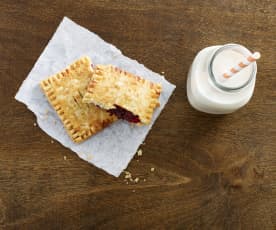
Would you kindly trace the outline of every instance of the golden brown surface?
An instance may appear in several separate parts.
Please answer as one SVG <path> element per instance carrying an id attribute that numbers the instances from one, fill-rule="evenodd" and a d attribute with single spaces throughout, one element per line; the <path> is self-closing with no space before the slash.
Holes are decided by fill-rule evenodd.
<path id="1" fill-rule="evenodd" d="M 276 38 L 276 4 L 274 0 L 230 1 L 213 0 L 200 1 L 170 0 L 150 1 L 146 0 L 134 1 L 103 0 L 84 1 L 21 1 L 1 0 L 0 5 L 0 67 L 1 71 L 0 86 L 0 115 L 2 136 L 0 142 L 0 229 L 180 229 L 275 229 L 276 211 L 276 73 L 275 56 Z M 133 185 L 125 184 L 122 177 L 117 179 L 90 165 L 56 142 L 52 143 L 49 136 L 33 125 L 35 119 L 33 114 L 22 104 L 15 101 L 13 97 L 60 22 L 64 14 L 120 48 L 124 54 L 139 61 L 156 72 L 164 71 L 168 80 L 177 85 L 175 92 L 147 138 L 142 157 L 135 157 L 128 169 L 134 178 L 139 177 L 139 182 Z M 256 88 L 253 98 L 247 106 L 234 114 L 223 116 L 212 116 L 195 111 L 188 105 L 185 88 L 188 69 L 195 55 L 200 49 L 213 44 L 222 44 L 235 41 L 263 54 L 259 62 Z M 149 170 L 155 168 L 154 173 Z"/>
<path id="2" fill-rule="evenodd" d="M 115 116 L 112 116 L 107 112 L 99 108 L 92 104 L 87 104 L 82 102 L 88 84 L 92 77 L 93 73 L 91 66 L 91 61 L 89 57 L 83 57 L 71 64 L 59 73 L 58 73 L 43 80 L 40 84 L 41 87 L 48 100 L 55 110 L 62 121 L 65 128 L 68 134 L 74 142 L 81 142 L 85 140 L 100 131 L 113 122 L 117 120 Z"/>
<path id="3" fill-rule="evenodd" d="M 87 92 L 83 95 L 83 102 L 97 105 L 106 110 L 115 109 L 116 105 L 129 111 L 133 114 L 139 117 L 141 124 L 149 124 L 151 120 L 154 109 L 159 105 L 159 97 L 162 88 L 160 84 L 157 84 L 147 80 L 139 76 L 136 76 L 128 72 L 121 70 L 114 66 L 110 65 L 97 65 L 94 70 L 93 76 L 88 84 L 87 88 Z"/>

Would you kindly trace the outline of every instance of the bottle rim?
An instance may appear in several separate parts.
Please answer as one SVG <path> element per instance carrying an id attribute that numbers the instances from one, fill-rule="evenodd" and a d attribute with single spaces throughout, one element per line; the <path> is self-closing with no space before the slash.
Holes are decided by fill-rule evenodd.
<path id="1" fill-rule="evenodd" d="M 216 80 L 213 70 L 213 64 L 215 59 L 218 54 L 227 49 L 232 49 L 236 50 L 245 56 L 249 56 L 251 53 L 248 49 L 241 45 L 232 43 L 234 44 L 228 44 L 224 45 L 215 51 L 215 52 L 212 56 L 209 63 L 208 68 L 209 75 L 211 79 L 215 86 L 224 91 L 229 92 L 233 92 L 241 89 L 246 87 L 247 86 L 255 79 L 256 75 L 257 67 L 256 62 L 252 63 L 253 68 L 252 69 L 251 74 L 248 80 L 243 84 L 237 87 L 228 87 L 221 84 Z"/>

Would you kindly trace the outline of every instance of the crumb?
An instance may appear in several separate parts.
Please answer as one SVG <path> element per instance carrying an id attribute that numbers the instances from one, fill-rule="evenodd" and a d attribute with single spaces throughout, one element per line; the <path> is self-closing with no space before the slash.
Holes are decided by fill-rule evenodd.
<path id="1" fill-rule="evenodd" d="M 51 141 L 52 145 L 54 142 L 52 139 Z"/>
<path id="2" fill-rule="evenodd" d="M 130 179 L 131 183 L 133 180 L 131 177 Z"/>
<path id="3" fill-rule="evenodd" d="M 132 190 L 132 192 L 135 192 L 135 190 Z"/>
<path id="4" fill-rule="evenodd" d="M 142 149 L 139 149 L 137 152 L 137 154 L 138 156 L 142 156 Z"/>
<path id="5" fill-rule="evenodd" d="M 126 179 L 131 178 L 131 175 L 128 174 L 126 175 L 125 176 Z"/>
<path id="6" fill-rule="evenodd" d="M 126 184 L 129 184 L 127 180 Z"/>
<path id="7" fill-rule="evenodd" d="M 162 70 L 161 74 L 165 74 L 164 70 L 163 72 Z"/>
<path id="8" fill-rule="evenodd" d="M 67 158 L 68 157 L 64 156 L 64 160 L 67 160 Z"/>
<path id="9" fill-rule="evenodd" d="M 146 180 L 147 179 L 143 179 L 144 183 Z"/>
<path id="10" fill-rule="evenodd" d="M 152 167 L 150 170 L 152 171 L 150 172 L 154 172 L 155 170 L 156 169 Z"/>
<path id="11" fill-rule="evenodd" d="M 138 162 L 139 162 L 139 159 L 135 160 Z"/>
<path id="12" fill-rule="evenodd" d="M 132 176 L 130 172 L 126 171 L 124 171 L 125 173 L 125 179 L 131 179 Z"/>
<path id="13" fill-rule="evenodd" d="M 33 123 L 33 126 L 36 127 L 38 125 L 35 123 Z"/>
<path id="14" fill-rule="evenodd" d="M 139 182 L 139 178 L 137 176 L 134 181 L 136 182 L 134 183 L 138 183 Z"/>

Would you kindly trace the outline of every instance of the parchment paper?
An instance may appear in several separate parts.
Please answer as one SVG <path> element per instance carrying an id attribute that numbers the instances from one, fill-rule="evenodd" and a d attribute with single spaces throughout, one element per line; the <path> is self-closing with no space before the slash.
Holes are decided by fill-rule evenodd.
<path id="1" fill-rule="evenodd" d="M 144 140 L 152 125 L 167 102 L 175 87 L 174 85 L 165 80 L 163 76 L 153 72 L 137 62 L 123 55 L 119 49 L 101 39 L 99 36 L 78 25 L 66 17 L 64 17 L 53 36 L 35 64 L 33 68 L 21 86 L 15 97 L 19 101 L 25 104 L 36 116 L 39 127 L 54 139 L 66 147 L 77 153 L 79 157 L 117 177 L 126 167 L 135 154 L 139 146 Z M 43 79 L 60 71 L 77 59 L 87 54 L 91 59 L 93 64 L 112 64 L 128 71 L 134 74 L 139 75 L 154 82 L 158 82 L 162 84 L 163 90 L 160 96 L 160 102 L 161 106 L 155 111 L 152 122 L 149 126 L 136 127 L 124 121 L 118 121 L 81 144 L 76 144 L 70 139 L 56 113 L 47 101 L 39 86 L 39 82 Z"/>

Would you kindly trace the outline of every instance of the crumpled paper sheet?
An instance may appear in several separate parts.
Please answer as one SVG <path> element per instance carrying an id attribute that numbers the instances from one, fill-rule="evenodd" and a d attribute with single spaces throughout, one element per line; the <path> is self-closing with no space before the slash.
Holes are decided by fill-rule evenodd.
<path id="1" fill-rule="evenodd" d="M 139 146 L 144 140 L 156 119 L 167 102 L 175 87 L 175 86 L 164 79 L 164 77 L 148 69 L 143 65 L 123 55 L 119 49 L 101 39 L 99 36 L 78 25 L 66 17 L 64 17 L 53 36 L 35 64 L 33 68 L 21 86 L 15 97 L 15 99 L 25 104 L 36 115 L 38 126 L 54 139 L 66 147 L 77 153 L 79 157 L 117 177 L 126 167 L 135 154 Z M 44 95 L 39 86 L 39 82 L 43 79 L 60 71 L 77 59 L 87 54 L 91 59 L 93 64 L 112 64 L 128 71 L 134 74 L 139 75 L 154 82 L 162 83 L 163 90 L 160 96 L 160 107 L 156 109 L 151 124 L 147 126 L 137 127 L 130 124 L 124 121 L 118 121 L 89 139 L 80 144 L 77 144 L 71 141 L 56 113 L 50 105 Z"/>

